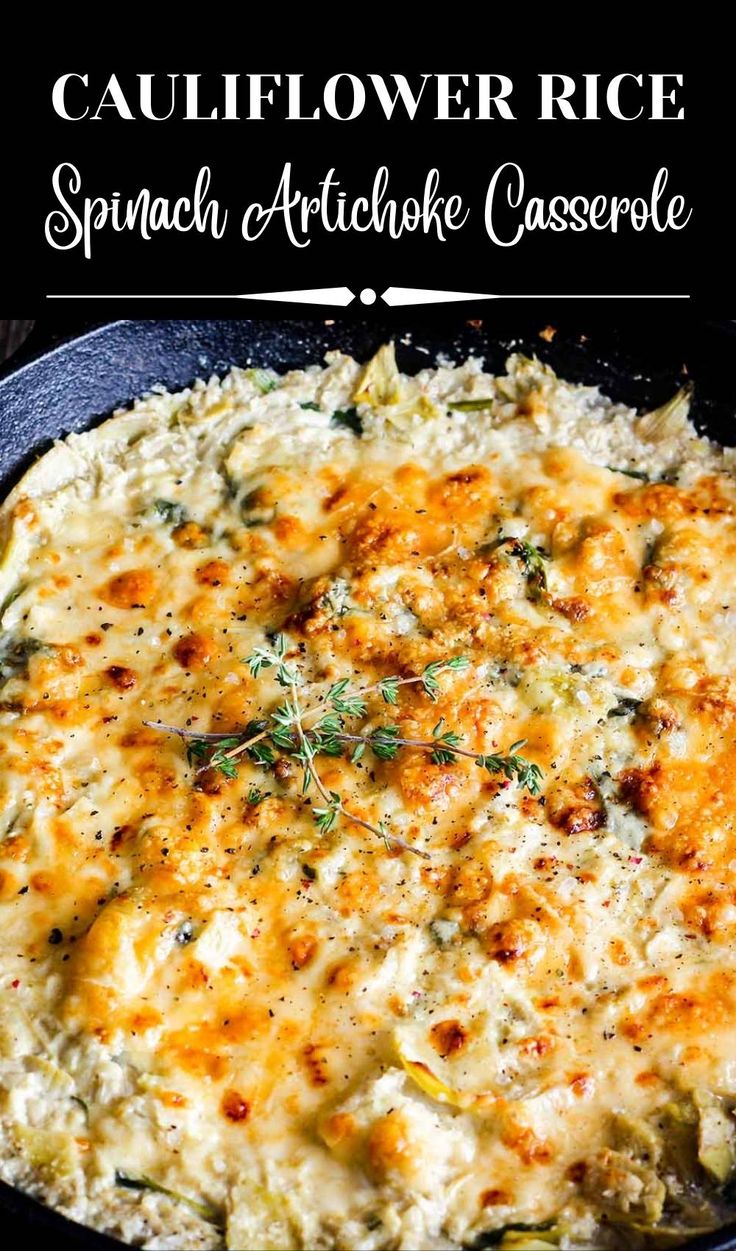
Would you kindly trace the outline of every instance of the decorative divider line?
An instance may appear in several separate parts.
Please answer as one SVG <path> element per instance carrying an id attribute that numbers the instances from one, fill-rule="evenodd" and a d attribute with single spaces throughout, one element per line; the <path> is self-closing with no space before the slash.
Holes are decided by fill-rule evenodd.
<path id="1" fill-rule="evenodd" d="M 108 294 L 48 294 L 46 299 L 104 300 L 108 299 L 129 300 L 252 300 L 315 305 L 346 307 L 357 298 L 348 286 L 324 288 L 239 294 Z M 557 300 L 659 299 L 689 299 L 691 295 L 670 293 L 654 294 L 568 294 L 526 294 L 499 294 L 396 287 L 385 288 L 380 298 L 389 307 L 435 304 L 474 300 L 490 300 L 505 299 L 528 300 L 552 299 Z M 358 297 L 363 305 L 372 305 L 378 297 L 372 288 L 364 288 Z"/>

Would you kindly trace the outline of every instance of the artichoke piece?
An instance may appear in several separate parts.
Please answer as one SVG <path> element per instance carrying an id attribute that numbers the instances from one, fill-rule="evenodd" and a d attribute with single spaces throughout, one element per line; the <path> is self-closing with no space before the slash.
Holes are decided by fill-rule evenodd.
<path id="1" fill-rule="evenodd" d="M 374 408 L 398 403 L 401 397 L 401 380 L 396 361 L 394 344 L 392 342 L 381 346 L 364 368 L 352 397 L 353 404 L 365 403 Z"/>
<path id="2" fill-rule="evenodd" d="M 396 363 L 394 345 L 390 343 L 382 346 L 365 367 L 351 398 L 354 404 L 367 404 L 375 411 L 379 412 L 399 430 L 406 431 L 410 429 L 416 416 L 423 419 L 439 416 L 441 410 L 420 388 L 414 379 L 402 380 Z"/>
<path id="3" fill-rule="evenodd" d="M 698 1160 L 710 1178 L 719 1185 L 725 1184 L 736 1170 L 736 1121 L 721 1100 L 705 1091 L 695 1091 L 694 1096 L 695 1105 L 698 1110 Z"/>
<path id="4" fill-rule="evenodd" d="M 598 1153 L 589 1163 L 585 1178 L 585 1190 L 591 1199 L 616 1218 L 630 1217 L 650 1224 L 656 1223 L 661 1217 L 667 1192 L 664 1184 L 654 1169 L 619 1151 L 607 1149 Z"/>
<path id="5" fill-rule="evenodd" d="M 668 1193 L 667 1205 L 671 1226 L 680 1221 L 686 1229 L 717 1224 L 713 1209 L 713 1193 L 704 1184 L 703 1167 L 698 1158 L 698 1111 L 692 1098 L 684 1098 L 678 1101 L 671 1101 L 657 1113 L 656 1123 L 661 1135 L 662 1150 L 661 1173 L 666 1178 Z"/>
<path id="6" fill-rule="evenodd" d="M 48 1090 L 57 1094 L 69 1094 L 74 1088 L 74 1082 L 70 1074 L 43 1056 L 33 1055 L 28 1058 L 28 1067 L 42 1077 Z"/>
<path id="7" fill-rule="evenodd" d="M 640 437 L 646 441 L 656 443 L 683 433 L 687 429 L 689 412 L 694 388 L 691 382 L 684 386 L 667 402 L 658 408 L 642 416 L 637 423 L 637 431 Z"/>
<path id="8" fill-rule="evenodd" d="M 613 1145 L 616 1150 L 630 1156 L 640 1162 L 655 1167 L 659 1162 L 662 1152 L 661 1140 L 653 1127 L 645 1120 L 622 1113 L 614 1114 L 612 1135 Z"/>
<path id="9" fill-rule="evenodd" d="M 425 419 L 436 417 L 441 413 L 437 404 L 432 400 L 414 384 L 408 394 L 394 409 L 392 415 L 397 413 L 403 416 L 415 415 Z"/>
<path id="10" fill-rule="evenodd" d="M 22 568 L 31 546 L 30 532 L 29 527 L 25 525 L 14 516 L 10 516 L 6 513 L 0 520 L 0 602 L 3 606 L 3 612 L 14 597 L 18 571 Z"/>
<path id="11" fill-rule="evenodd" d="M 432 400 L 417 389 L 409 391 L 399 402 L 389 407 L 385 414 L 390 423 L 399 430 L 406 431 L 411 428 L 414 417 L 428 419 L 438 415 L 439 410 Z"/>
<path id="12" fill-rule="evenodd" d="M 510 1229 L 505 1232 L 499 1245 L 500 1251 L 547 1251 L 560 1246 L 559 1234 L 553 1229 L 543 1232 L 532 1232 L 521 1229 Z"/>
<path id="13" fill-rule="evenodd" d="M 497 1248 L 501 1251 L 550 1251 L 550 1249 L 559 1247 L 563 1230 L 549 1222 L 537 1224 L 516 1224 L 482 1232 L 470 1245 L 473 1251 L 484 1251 L 491 1248 Z"/>
<path id="14" fill-rule="evenodd" d="M 79 1153 L 74 1137 L 64 1132 L 41 1129 L 16 1123 L 12 1129 L 12 1135 L 20 1154 L 47 1184 L 70 1178 L 79 1168 Z"/>
<path id="15" fill-rule="evenodd" d="M 399 1051 L 400 1060 L 405 1071 L 415 1084 L 426 1094 L 437 1101 L 461 1108 L 467 1108 L 471 1101 L 463 1097 L 461 1093 L 451 1088 L 433 1073 L 424 1062 L 409 1059 Z"/>
<path id="16" fill-rule="evenodd" d="M 240 1178 L 232 1189 L 229 1202 L 230 1209 L 226 1227 L 226 1247 L 235 1251 L 248 1247 L 258 1247 L 265 1251 L 294 1251 L 298 1244 L 291 1222 L 285 1198 L 252 1178 Z"/>

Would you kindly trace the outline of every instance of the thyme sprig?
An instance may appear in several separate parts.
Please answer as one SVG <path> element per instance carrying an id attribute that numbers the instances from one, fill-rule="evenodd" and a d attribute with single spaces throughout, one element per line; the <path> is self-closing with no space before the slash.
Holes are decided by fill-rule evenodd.
<path id="1" fill-rule="evenodd" d="M 314 823 L 323 834 L 333 830 L 341 817 L 380 837 L 388 848 L 398 848 L 428 858 L 428 854 L 390 832 L 385 822 L 371 823 L 350 809 L 339 794 L 326 787 L 316 763 L 317 756 L 340 757 L 349 753 L 350 762 L 357 764 L 368 750 L 378 761 L 392 761 L 403 747 L 427 751 L 432 762 L 440 766 L 454 763 L 458 757 L 468 758 L 494 776 L 499 774 L 538 795 L 542 777 L 540 767 L 519 754 L 526 740 L 514 742 L 507 753 L 484 754 L 462 747 L 462 736 L 445 726 L 444 717 L 437 722 L 429 739 L 403 736 L 398 724 L 381 724 L 366 732 L 349 732 L 345 722 L 365 719 L 370 695 L 378 695 L 389 706 L 397 706 L 401 687 L 419 685 L 430 700 L 436 701 L 441 689 L 439 678 L 444 673 L 465 671 L 469 665 L 467 657 L 459 656 L 433 661 L 419 674 L 408 677 L 388 676 L 369 686 L 352 689 L 348 677 L 331 685 L 322 704 L 303 708 L 301 695 L 303 680 L 298 666 L 288 661 L 286 638 L 278 634 L 270 646 L 257 646 L 245 661 L 255 679 L 268 669 L 286 694 L 267 718 L 251 721 L 239 732 L 210 733 L 148 721 L 149 727 L 180 736 L 186 743 L 188 758 L 198 769 L 219 769 L 227 778 L 237 775 L 238 757 L 244 754 L 265 768 L 275 764 L 277 751 L 298 762 L 302 771 L 301 794 L 306 797 L 314 790 L 319 798 L 312 808 Z M 248 801 L 257 803 L 261 793 L 253 787 L 250 793 L 259 796 Z"/>
<path id="2" fill-rule="evenodd" d="M 444 732 L 428 740 L 401 736 L 397 725 L 380 726 L 368 735 L 355 735 L 340 733 L 335 736 L 340 742 L 355 743 L 360 754 L 368 747 L 379 760 L 393 760 L 401 747 L 407 747 L 429 751 L 431 761 L 436 764 L 452 764 L 457 756 L 471 759 L 480 767 L 492 774 L 502 774 L 510 781 L 516 780 L 519 786 L 534 795 L 539 793 L 543 775 L 540 767 L 517 753 L 526 745 L 526 740 L 519 740 L 510 746 L 508 753 L 482 754 L 460 747 L 463 738 L 453 731 Z M 354 749 L 351 757 L 353 761 L 360 758 Z"/>

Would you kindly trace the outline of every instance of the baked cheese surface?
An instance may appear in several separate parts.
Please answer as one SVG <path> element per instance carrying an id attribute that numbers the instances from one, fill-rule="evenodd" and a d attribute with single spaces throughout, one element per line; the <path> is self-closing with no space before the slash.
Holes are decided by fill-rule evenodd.
<path id="1" fill-rule="evenodd" d="M 475 360 L 400 377 L 389 346 L 365 367 L 343 355 L 286 376 L 240 369 L 176 395 L 155 393 L 96 429 L 56 445 L 16 488 L 2 509 L 0 676 L 0 1170 L 5 1178 L 77 1219 L 142 1246 L 165 1248 L 546 1248 L 672 1246 L 727 1221 L 736 1207 L 736 601 L 736 493 L 734 457 L 695 435 L 683 396 L 644 418 L 517 355 L 496 379 Z"/>

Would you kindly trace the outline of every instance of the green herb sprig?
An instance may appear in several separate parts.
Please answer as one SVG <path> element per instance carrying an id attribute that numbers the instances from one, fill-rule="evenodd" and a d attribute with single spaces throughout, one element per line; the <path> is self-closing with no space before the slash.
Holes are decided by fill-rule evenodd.
<path id="1" fill-rule="evenodd" d="M 357 765 L 368 750 L 378 761 L 393 761 L 403 747 L 426 751 L 434 765 L 449 765 L 459 757 L 468 758 L 492 775 L 501 775 L 535 795 L 539 793 L 542 777 L 540 767 L 519 754 L 526 740 L 515 741 L 507 753 L 480 754 L 462 746 L 462 737 L 439 719 L 429 739 L 405 737 L 397 724 L 387 723 L 364 732 L 350 732 L 345 722 L 363 720 L 367 715 L 369 694 L 379 695 L 386 705 L 397 706 L 401 687 L 418 684 L 431 702 L 439 698 L 441 674 L 466 671 L 470 663 L 464 655 L 433 661 L 419 674 L 408 677 L 388 676 L 367 687 L 354 689 L 347 678 L 332 684 L 322 705 L 304 709 L 301 700 L 302 676 L 298 666 L 288 661 L 286 638 L 278 634 L 269 646 L 257 646 L 245 661 L 254 679 L 270 669 L 286 696 L 266 718 L 248 723 L 240 733 L 203 733 L 158 722 L 145 722 L 154 729 L 179 735 L 187 744 L 188 758 L 200 768 L 217 768 L 227 777 L 236 776 L 239 757 L 245 754 L 256 763 L 268 767 L 275 764 L 277 751 L 296 761 L 302 768 L 301 794 L 307 797 L 313 788 L 319 797 L 311 812 L 317 828 L 325 834 L 334 829 L 341 817 L 381 837 L 388 848 L 399 848 L 427 858 L 428 854 L 390 832 L 383 820 L 374 825 L 350 810 L 339 794 L 325 787 L 316 764 L 317 758 L 346 756 Z M 258 803 L 263 796 L 256 786 L 249 792 L 248 803 Z"/>

